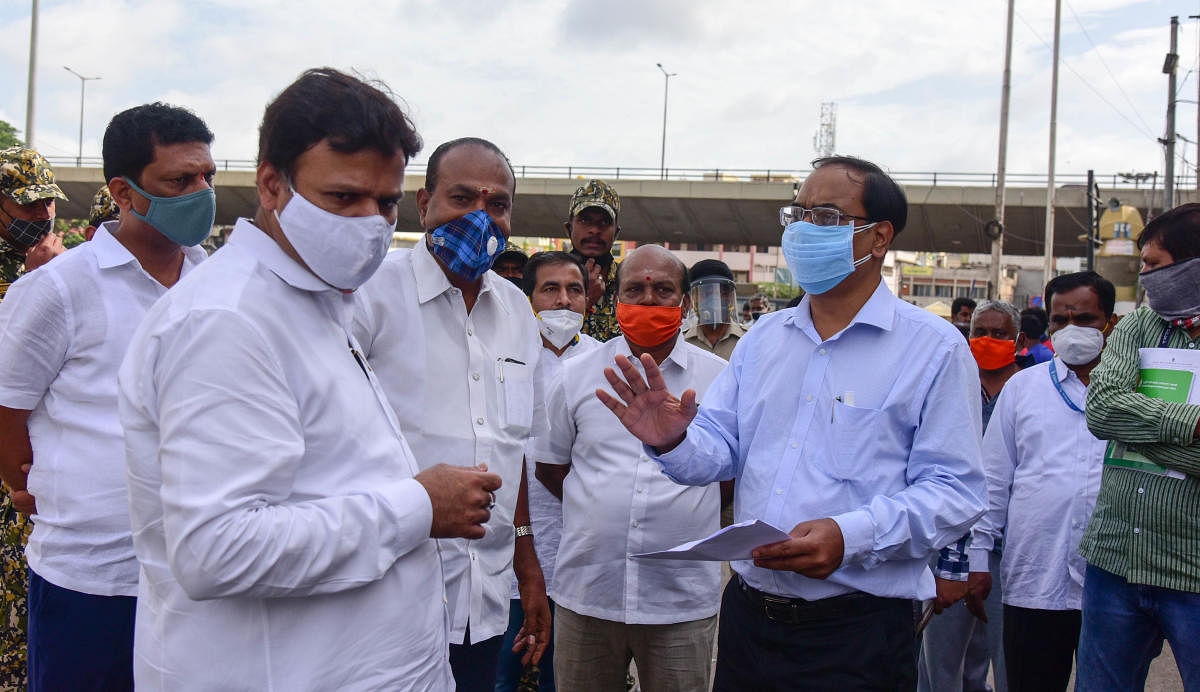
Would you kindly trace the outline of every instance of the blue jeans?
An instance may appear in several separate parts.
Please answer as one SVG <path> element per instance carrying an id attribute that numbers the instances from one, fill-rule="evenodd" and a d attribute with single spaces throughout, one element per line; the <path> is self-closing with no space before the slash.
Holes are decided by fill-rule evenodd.
<path id="1" fill-rule="evenodd" d="M 524 622 L 524 613 L 519 599 L 511 599 L 509 625 L 499 652 L 495 688 L 495 692 L 516 692 L 518 682 L 523 672 L 521 661 L 524 652 L 515 655 L 512 651 L 516 637 Z M 540 671 L 539 692 L 555 692 L 553 661 L 553 618 L 552 620 L 551 639 L 538 665 Z M 554 602 L 548 599 L 552 619 L 554 612 Z"/>
<path id="2" fill-rule="evenodd" d="M 1126 579 L 1088 564 L 1085 576 L 1082 610 L 1082 626 L 1076 665 L 1076 692 L 1102 692 L 1144 689 L 1149 664 L 1161 651 L 1164 638 L 1170 643 L 1186 690 L 1200 690 L 1200 638 L 1197 634 L 1200 617 L 1200 594 L 1129 583 Z"/>

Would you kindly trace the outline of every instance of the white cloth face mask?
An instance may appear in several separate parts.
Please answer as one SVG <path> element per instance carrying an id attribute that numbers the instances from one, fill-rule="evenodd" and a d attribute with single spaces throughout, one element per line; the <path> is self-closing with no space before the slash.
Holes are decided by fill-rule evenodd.
<path id="1" fill-rule="evenodd" d="M 583 314 L 567 309 L 558 309 L 556 310 L 545 310 L 536 314 L 539 319 L 539 328 L 541 335 L 557 349 L 562 349 L 572 341 L 579 332 L 584 318 Z"/>
<path id="2" fill-rule="evenodd" d="M 379 268 L 390 246 L 395 224 L 378 215 L 355 217 L 342 216 L 320 208 L 291 188 L 293 195 L 281 213 L 276 211 L 275 216 L 284 234 L 309 269 L 324 282 L 339 290 L 352 292 L 364 284 Z"/>
<path id="3" fill-rule="evenodd" d="M 1096 359 L 1101 353 L 1104 343 L 1104 334 L 1098 329 L 1070 324 L 1051 334 L 1051 341 L 1055 352 L 1067 365 L 1084 365 Z"/>

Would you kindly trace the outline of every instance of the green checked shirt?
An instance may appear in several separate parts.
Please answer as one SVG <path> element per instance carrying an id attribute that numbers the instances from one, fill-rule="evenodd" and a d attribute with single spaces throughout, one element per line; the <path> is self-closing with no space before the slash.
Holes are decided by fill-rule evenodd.
<path id="1" fill-rule="evenodd" d="M 1139 348 L 1157 348 L 1168 323 L 1147 307 L 1142 307 L 1121 320 L 1109 336 L 1100 364 L 1092 371 L 1086 406 L 1087 425 L 1097 438 L 1123 441 L 1152 461 L 1187 475 L 1181 479 L 1113 466 L 1106 466 L 1093 516 L 1080 544 L 1080 552 L 1091 564 L 1135 583 L 1200 593 L 1200 446 L 1193 438 L 1200 415 L 1200 405 L 1162 401 L 1136 393 L 1139 374 Z M 1168 348 L 1200 349 L 1200 339 L 1192 339 L 1186 330 L 1175 328 L 1171 333 Z"/>

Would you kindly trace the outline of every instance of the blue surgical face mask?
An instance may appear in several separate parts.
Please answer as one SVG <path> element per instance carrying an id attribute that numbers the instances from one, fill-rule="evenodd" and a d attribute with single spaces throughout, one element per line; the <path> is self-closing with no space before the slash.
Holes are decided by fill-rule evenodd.
<path id="1" fill-rule="evenodd" d="M 805 221 L 796 221 L 786 227 L 781 240 L 782 250 L 788 267 L 799 284 L 807 293 L 819 295 L 830 290 L 839 284 L 859 266 L 871 258 L 871 253 L 855 261 L 853 257 L 853 236 L 872 227 L 875 222 L 856 228 L 853 223 L 842 226 L 821 226 Z"/>
<path id="2" fill-rule="evenodd" d="M 160 197 L 149 194 L 128 178 L 124 176 L 123 180 L 142 196 L 151 202 L 144 216 L 131 207 L 130 211 L 137 218 L 153 227 L 171 241 L 184 246 L 195 246 L 205 240 L 211 232 L 215 218 L 215 191 L 210 187 L 177 197 Z"/>
<path id="3" fill-rule="evenodd" d="M 443 262 L 449 270 L 468 281 L 475 281 L 490 269 L 496 258 L 504 249 L 506 240 L 501 229 L 487 213 L 481 210 L 476 210 L 439 226 L 431 232 L 431 252 Z"/>

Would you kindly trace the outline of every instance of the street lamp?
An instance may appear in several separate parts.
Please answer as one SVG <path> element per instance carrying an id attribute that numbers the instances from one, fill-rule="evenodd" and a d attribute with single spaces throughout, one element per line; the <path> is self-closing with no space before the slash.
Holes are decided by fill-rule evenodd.
<path id="1" fill-rule="evenodd" d="M 668 73 L 661 63 L 656 63 L 657 66 L 664 75 L 664 100 L 661 153 L 660 162 L 660 177 L 665 180 L 665 147 L 667 116 L 668 90 L 670 77 L 677 76 L 677 73 Z"/>
<path id="2" fill-rule="evenodd" d="M 81 80 L 80 115 L 79 134 L 79 138 L 77 160 L 77 166 L 82 166 L 82 152 L 83 126 L 84 118 L 84 94 L 85 86 L 87 81 L 93 81 L 103 79 L 100 77 L 86 77 L 76 72 L 69 67 L 64 66 L 64 69 Z"/>

